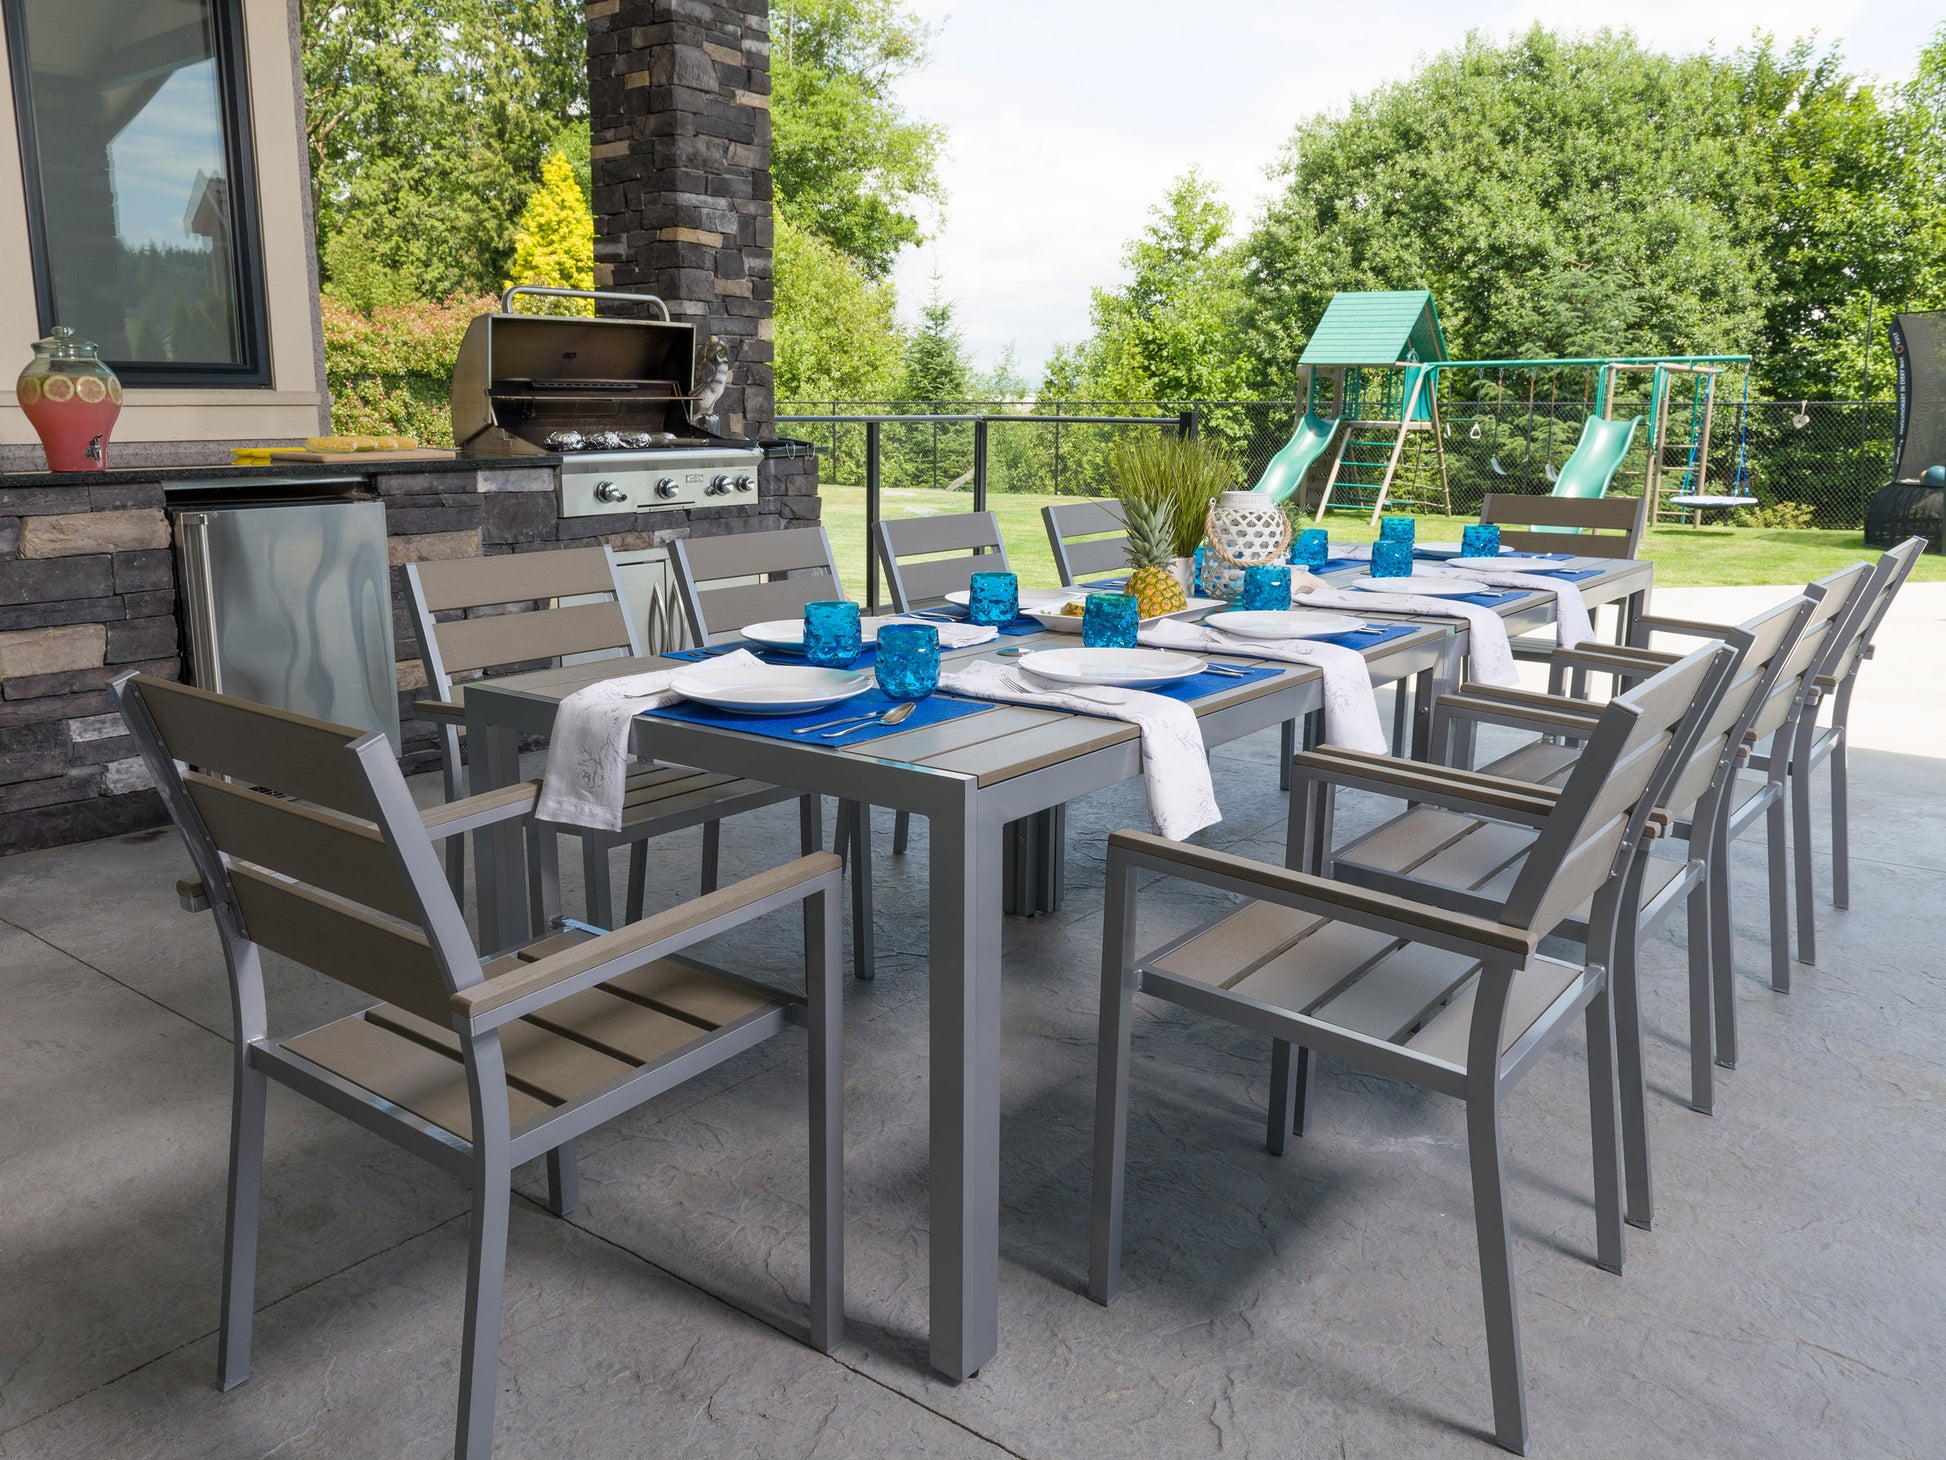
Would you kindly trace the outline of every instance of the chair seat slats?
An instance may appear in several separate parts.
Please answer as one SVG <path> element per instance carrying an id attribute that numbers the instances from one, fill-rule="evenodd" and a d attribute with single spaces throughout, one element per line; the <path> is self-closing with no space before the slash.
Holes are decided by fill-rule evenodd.
<path id="1" fill-rule="evenodd" d="M 1580 755 L 1580 748 L 1549 742 L 1536 742 L 1499 759 L 1483 769 L 1486 773 L 1494 776 L 1537 784 L 1558 785 L 1563 782 Z"/>
<path id="2" fill-rule="evenodd" d="M 1274 903 L 1250 902 L 1220 922 L 1153 962 L 1156 969 L 1225 988 L 1295 942 L 1325 919 Z"/>
<path id="3" fill-rule="evenodd" d="M 1536 959 L 1514 975 L 1502 1026 L 1502 1053 L 1511 1048 L 1537 1020 L 1581 975 L 1580 970 L 1554 961 Z M 1461 991 L 1404 1044 L 1407 1050 L 1465 1068 L 1467 1061 L 1468 1042 L 1478 984 L 1476 978 Z"/>
<path id="4" fill-rule="evenodd" d="M 1311 1017 L 1382 1040 L 1393 1041 L 1421 1024 L 1457 987 L 1479 969 L 1479 960 L 1421 945 L 1407 944 L 1389 953 L 1338 994 L 1311 1011 Z"/>
<path id="5" fill-rule="evenodd" d="M 778 1001 L 754 990 L 686 964 L 664 958 L 605 982 L 600 987 L 705 1029 L 713 1029 Z"/>
<path id="6" fill-rule="evenodd" d="M 520 1019 L 501 1027 L 501 1048 L 510 1083 L 549 1105 L 560 1105 L 630 1072 L 636 1065 L 537 1024 Z M 450 1025 L 438 1024 L 391 1005 L 380 1005 L 364 1012 L 367 1020 L 412 1039 L 458 1062 L 462 1057 L 461 1041 Z"/>
<path id="7" fill-rule="evenodd" d="M 1346 986 L 1398 942 L 1392 935 L 1325 920 L 1292 946 L 1234 984 L 1233 991 L 1294 1012 L 1305 1013 Z"/>
<path id="8" fill-rule="evenodd" d="M 647 1064 L 703 1037 L 696 1025 L 597 987 L 559 1000 L 521 1022 L 534 1024 L 635 1065 Z"/>
<path id="9" fill-rule="evenodd" d="M 464 1065 L 415 1040 L 354 1015 L 283 1042 L 283 1048 L 465 1140 L 472 1140 L 471 1116 Z M 511 1124 L 516 1128 L 545 1115 L 551 1107 L 526 1092 L 509 1087 L 507 1094 Z"/>

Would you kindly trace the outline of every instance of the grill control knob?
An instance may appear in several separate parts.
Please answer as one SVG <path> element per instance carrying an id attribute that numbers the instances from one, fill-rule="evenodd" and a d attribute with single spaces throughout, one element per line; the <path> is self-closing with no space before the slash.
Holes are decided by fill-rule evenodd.
<path id="1" fill-rule="evenodd" d="M 593 490 L 593 495 L 597 501 L 611 504 L 624 503 L 629 500 L 626 492 L 615 485 L 614 481 L 604 479 L 596 484 Z"/>
<path id="2" fill-rule="evenodd" d="M 654 488 L 657 497 L 664 500 L 673 499 L 678 493 L 678 486 L 672 478 L 665 477 L 658 480 Z"/>
<path id="3" fill-rule="evenodd" d="M 707 495 L 725 495 L 733 489 L 732 479 L 726 475 L 719 475 L 713 478 L 707 489 Z"/>
<path id="4" fill-rule="evenodd" d="M 747 492 L 753 489 L 753 480 L 747 475 L 740 475 L 735 479 L 734 488 L 737 492 Z"/>

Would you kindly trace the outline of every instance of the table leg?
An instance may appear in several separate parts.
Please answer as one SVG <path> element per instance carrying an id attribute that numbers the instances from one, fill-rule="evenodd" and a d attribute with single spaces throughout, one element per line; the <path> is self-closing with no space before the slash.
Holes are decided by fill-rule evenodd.
<path id="1" fill-rule="evenodd" d="M 1435 702 L 1439 695 L 1456 691 L 1459 686 L 1463 658 L 1458 647 L 1460 635 L 1450 633 L 1441 645 L 1437 662 L 1434 667 L 1417 675 L 1411 755 L 1414 760 L 1426 761 L 1432 758 L 1431 734 Z M 1453 759 L 1447 764 L 1471 766 L 1470 730 L 1468 730 L 1465 760 Z"/>
<path id="2" fill-rule="evenodd" d="M 956 1381 L 972 1377 L 997 1349 L 1000 1042 L 1001 824 L 981 814 L 970 788 L 964 805 L 930 821 L 930 1061 L 929 1254 L 930 1362 L 936 1370 Z"/>
<path id="3" fill-rule="evenodd" d="M 520 822 L 509 819 L 474 833 L 479 942 L 484 955 L 515 945 L 530 936 L 523 926 L 526 907 L 524 853 Z M 519 781 L 518 736 L 512 730 L 468 718 L 467 739 L 469 793 L 477 794 Z"/>

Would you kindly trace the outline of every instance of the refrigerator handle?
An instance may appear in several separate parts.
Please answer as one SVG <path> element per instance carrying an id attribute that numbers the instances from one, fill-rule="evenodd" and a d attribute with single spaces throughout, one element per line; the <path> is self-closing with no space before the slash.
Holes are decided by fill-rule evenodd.
<path id="1" fill-rule="evenodd" d="M 177 516 L 186 623 L 190 647 L 192 683 L 216 693 L 223 693 L 221 659 L 218 647 L 216 610 L 208 528 L 208 513 L 186 512 Z"/>

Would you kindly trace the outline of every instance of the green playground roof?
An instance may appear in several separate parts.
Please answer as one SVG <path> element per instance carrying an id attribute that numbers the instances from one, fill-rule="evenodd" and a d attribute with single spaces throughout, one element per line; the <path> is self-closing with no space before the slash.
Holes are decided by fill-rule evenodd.
<path id="1" fill-rule="evenodd" d="M 1426 290 L 1336 292 L 1300 356 L 1300 365 L 1334 365 L 1383 366 L 1402 362 L 1412 352 L 1420 362 L 1448 359 L 1432 293 Z"/>

